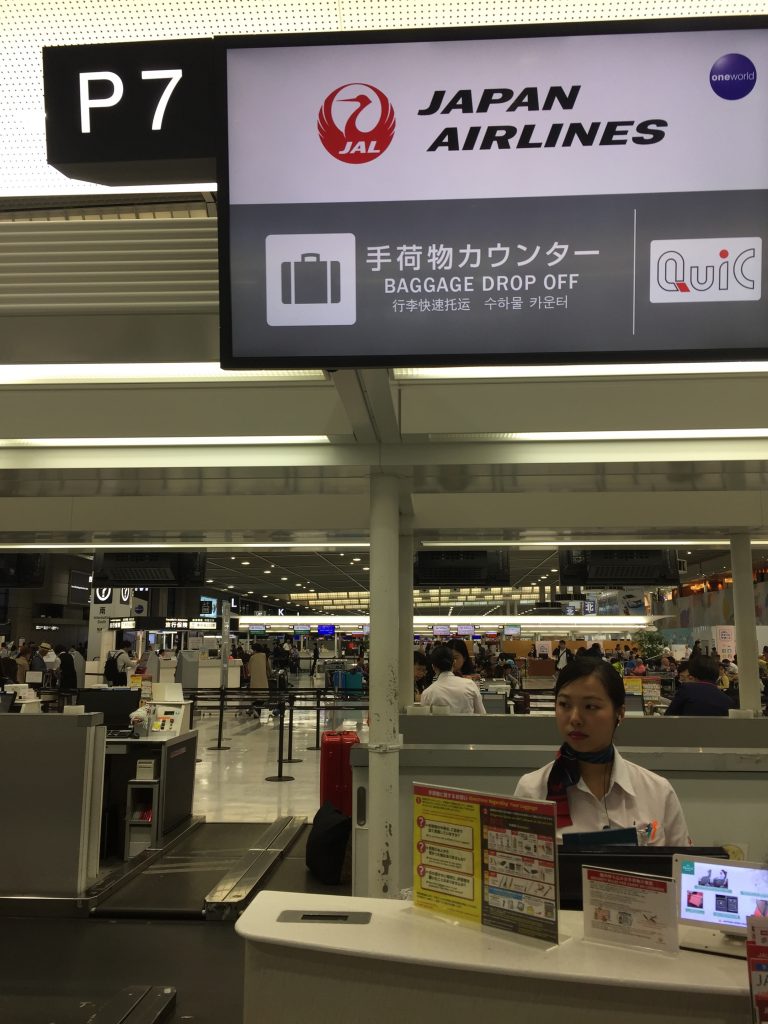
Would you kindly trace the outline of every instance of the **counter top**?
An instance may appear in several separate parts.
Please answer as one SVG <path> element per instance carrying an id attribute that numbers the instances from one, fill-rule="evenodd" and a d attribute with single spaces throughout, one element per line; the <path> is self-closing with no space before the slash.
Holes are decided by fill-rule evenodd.
<path id="1" fill-rule="evenodd" d="M 552 947 L 486 927 L 456 922 L 416 907 L 405 901 L 265 891 L 259 893 L 235 925 L 237 933 L 247 941 L 407 964 L 536 979 L 610 986 L 630 985 L 661 990 L 744 997 L 749 993 L 745 961 L 683 950 L 677 955 L 593 943 L 583 939 L 582 913 L 560 912 L 561 945 Z M 369 924 L 346 924 L 322 922 L 280 922 L 276 919 L 285 910 L 321 913 L 360 911 L 372 914 Z"/>
<path id="2" fill-rule="evenodd" d="M 542 745 L 537 744 L 512 746 L 495 744 L 455 743 L 434 745 L 427 743 L 410 743 L 400 748 L 400 765 L 409 768 L 476 768 L 480 765 L 502 768 L 519 768 L 529 771 L 542 766 L 553 760 L 557 748 L 554 744 Z M 702 747 L 652 748 L 635 744 L 618 744 L 620 751 L 628 759 L 651 770 L 668 772 L 691 771 L 765 772 L 768 768 L 768 747 L 742 748 L 716 747 Z M 351 747 L 350 760 L 354 767 L 368 765 L 369 752 L 366 743 Z"/>

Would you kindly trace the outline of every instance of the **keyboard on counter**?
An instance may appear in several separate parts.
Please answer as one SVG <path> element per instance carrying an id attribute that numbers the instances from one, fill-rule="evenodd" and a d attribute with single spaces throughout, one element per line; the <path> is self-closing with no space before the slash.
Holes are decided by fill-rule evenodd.
<path id="1" fill-rule="evenodd" d="M 133 729 L 111 729 L 107 731 L 107 739 L 132 739 L 136 738 L 136 734 Z"/>

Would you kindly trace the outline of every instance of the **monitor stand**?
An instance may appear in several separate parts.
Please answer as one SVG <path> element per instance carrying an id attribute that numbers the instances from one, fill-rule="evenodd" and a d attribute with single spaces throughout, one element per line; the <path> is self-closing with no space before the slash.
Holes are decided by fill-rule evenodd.
<path id="1" fill-rule="evenodd" d="M 708 929 L 680 924 L 679 929 L 679 942 L 680 948 L 701 952 L 741 959 L 746 959 L 746 934 L 742 935 L 728 934 L 716 929 Z"/>

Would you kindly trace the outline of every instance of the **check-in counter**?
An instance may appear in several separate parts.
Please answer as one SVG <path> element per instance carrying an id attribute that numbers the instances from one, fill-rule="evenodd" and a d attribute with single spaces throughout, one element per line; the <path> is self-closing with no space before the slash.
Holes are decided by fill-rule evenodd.
<path id="1" fill-rule="evenodd" d="M 768 719 L 640 718 L 624 720 L 616 740 L 624 757 L 668 779 L 679 796 L 693 840 L 698 845 L 738 844 L 752 861 L 768 860 L 768 831 L 763 810 L 768 789 Z M 400 752 L 399 816 L 400 887 L 410 886 L 412 873 L 412 786 L 415 781 L 512 796 L 519 777 L 550 762 L 559 743 L 554 720 L 511 716 L 493 718 L 482 716 L 401 716 L 405 744 Z M 367 835 L 368 747 L 361 744 L 351 749 L 353 772 L 353 890 L 356 895 L 367 894 Z"/>
<path id="2" fill-rule="evenodd" d="M 123 857 L 126 846 L 126 812 L 129 784 L 136 778 L 138 761 L 154 761 L 154 779 L 157 783 L 155 802 L 152 808 L 152 816 L 156 835 L 158 840 L 192 817 L 198 733 L 195 729 L 175 735 L 151 733 L 145 737 L 131 739 L 107 738 L 104 804 L 103 855 L 110 857 Z"/>
<path id="3" fill-rule="evenodd" d="M 106 734 L 101 713 L 77 715 L 0 715 L 0 819 L 3 824 L 3 841 L 0 845 L 0 896 L 35 896 L 51 898 L 74 898 L 82 895 L 99 874 L 99 850 Z"/>
<path id="4" fill-rule="evenodd" d="M 201 659 L 198 670 L 197 689 L 212 688 L 220 689 L 221 685 L 221 665 L 219 661 Z M 240 688 L 240 678 L 241 660 L 230 660 L 227 669 L 227 689 L 236 689 Z"/>
<path id="5" fill-rule="evenodd" d="M 245 943 L 244 1023 L 294 1024 L 305 1019 L 324 1024 L 361 1017 L 371 1024 L 390 1024 L 392 1020 L 418 1021 L 422 1024 L 465 1024 L 480 1014 L 488 1020 L 534 1021 L 538 1024 L 651 1024 L 718 1024 L 749 1020 L 749 993 L 745 961 L 685 951 L 672 955 L 584 941 L 581 913 L 567 912 L 561 916 L 560 945 L 550 947 L 513 938 L 497 930 L 448 921 L 401 901 L 266 891 L 258 893 L 235 926 Z"/>

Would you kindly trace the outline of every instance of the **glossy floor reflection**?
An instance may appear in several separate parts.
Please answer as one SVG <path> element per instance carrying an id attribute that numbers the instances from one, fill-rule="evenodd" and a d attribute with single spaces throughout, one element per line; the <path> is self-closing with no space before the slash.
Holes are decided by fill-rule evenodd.
<path id="1" fill-rule="evenodd" d="M 209 749 L 217 744 L 218 716 L 211 714 L 198 717 L 194 725 L 198 730 L 198 756 L 202 760 L 197 764 L 194 811 L 212 822 L 239 821 L 269 821 L 284 815 L 305 815 L 311 820 L 319 806 L 319 751 L 309 750 L 316 738 L 315 712 L 296 712 L 294 724 L 293 756 L 301 759 L 300 763 L 284 764 L 282 774 L 293 776 L 295 781 L 267 782 L 265 777 L 279 774 L 277 761 L 279 729 L 275 721 L 260 725 L 258 720 L 232 713 L 225 714 L 222 743 L 228 750 Z M 366 712 L 341 710 L 322 715 L 321 728 L 342 727 L 354 728 Z M 288 739 L 286 726 L 284 741 L 287 757 Z"/>

